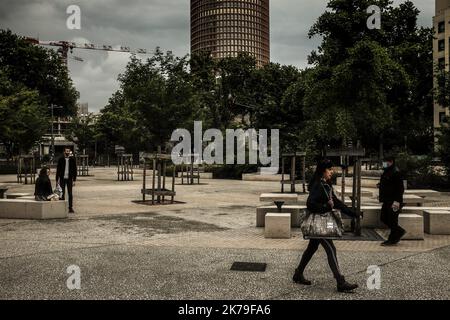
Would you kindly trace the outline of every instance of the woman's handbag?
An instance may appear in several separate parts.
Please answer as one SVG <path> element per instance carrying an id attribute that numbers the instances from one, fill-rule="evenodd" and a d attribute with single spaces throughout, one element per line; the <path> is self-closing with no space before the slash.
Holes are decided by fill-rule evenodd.
<path id="1" fill-rule="evenodd" d="M 304 239 L 312 239 L 316 238 L 325 239 L 337 239 L 342 237 L 344 230 L 341 214 L 339 210 L 334 210 L 322 214 L 318 213 L 307 213 L 301 227 Z"/>
<path id="2" fill-rule="evenodd" d="M 58 183 L 55 188 L 54 193 L 55 194 L 60 198 L 58 199 L 62 198 L 63 194 L 63 190 L 59 184 L 60 183 Z"/>

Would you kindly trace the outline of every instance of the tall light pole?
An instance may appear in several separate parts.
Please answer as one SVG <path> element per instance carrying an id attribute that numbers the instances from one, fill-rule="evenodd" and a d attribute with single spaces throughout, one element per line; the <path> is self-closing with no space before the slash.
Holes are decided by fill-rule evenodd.
<path id="1" fill-rule="evenodd" d="M 54 109 L 63 109 L 63 107 L 61 106 L 57 106 L 53 104 L 52 103 L 49 107 L 51 110 L 51 160 L 50 158 L 51 164 L 54 164 L 55 148 L 54 126 Z"/>

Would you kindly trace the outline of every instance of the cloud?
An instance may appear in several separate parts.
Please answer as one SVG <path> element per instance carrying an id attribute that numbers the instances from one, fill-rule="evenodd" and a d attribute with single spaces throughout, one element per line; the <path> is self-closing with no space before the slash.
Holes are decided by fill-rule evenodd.
<path id="1" fill-rule="evenodd" d="M 0 28 L 8 28 L 19 35 L 37 37 L 43 40 L 65 40 L 83 43 L 87 42 L 99 45 L 126 46 L 136 49 L 141 48 L 152 50 L 159 45 L 164 50 L 171 50 L 175 55 L 182 56 L 190 52 L 190 2 L 185 0 L 80 0 L 1 0 L 0 5 Z M 308 39 L 307 33 L 314 22 L 326 8 L 327 0 L 271 0 L 270 4 L 271 16 L 271 61 L 286 64 L 291 64 L 303 69 L 307 64 L 307 56 L 321 43 L 319 38 Z M 71 76 L 80 95 L 80 102 L 88 102 L 91 111 L 97 111 L 107 104 L 109 98 L 118 88 L 117 77 L 124 69 L 129 59 L 129 54 L 74 49 L 73 55 L 83 58 L 83 62 L 68 59 Z M 420 24 L 430 26 L 434 10 L 434 0 L 416 0 L 415 4 L 422 12 L 419 20 Z M 81 10 L 81 30 L 70 30 L 66 28 L 67 10 L 68 5 L 78 5 Z M 395 5 L 404 1 L 395 0 Z"/>

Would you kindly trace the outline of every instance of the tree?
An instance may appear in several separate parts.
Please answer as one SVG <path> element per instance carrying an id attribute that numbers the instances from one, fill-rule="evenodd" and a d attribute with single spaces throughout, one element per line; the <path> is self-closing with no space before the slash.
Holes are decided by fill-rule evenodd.
<path id="1" fill-rule="evenodd" d="M 109 103 L 106 107 L 102 109 L 100 115 L 95 124 L 97 133 L 96 138 L 100 143 L 100 145 L 106 145 L 107 153 L 112 146 L 117 145 L 126 146 L 127 152 L 136 153 L 142 150 L 149 150 L 151 146 L 150 142 L 151 138 L 144 125 L 141 119 L 139 111 L 131 109 L 129 104 L 126 104 L 123 94 L 120 90 L 109 99 Z"/>
<path id="2" fill-rule="evenodd" d="M 377 1 L 357 0 L 330 0 L 328 6 L 331 10 L 324 13 L 311 28 L 309 36 L 323 36 L 323 41 L 317 52 L 312 53 L 309 60 L 314 67 L 307 80 L 308 87 L 305 105 L 309 125 L 307 130 L 313 132 L 323 144 L 333 143 L 342 144 L 348 139 L 360 139 L 368 149 L 376 149 L 375 140 L 386 144 L 385 132 L 392 138 L 390 142 L 391 146 L 398 145 L 413 128 L 420 137 L 419 141 L 430 141 L 422 145 L 431 146 L 430 136 L 432 104 L 430 93 L 432 86 L 432 28 L 417 28 L 417 16 L 419 12 L 409 0 L 396 8 L 392 7 L 392 1 L 384 0 Z M 369 30 L 366 25 L 368 16 L 366 10 L 371 5 L 377 5 L 383 10 L 382 30 Z M 379 139 L 375 137 L 378 133 Z"/>
<path id="3" fill-rule="evenodd" d="M 28 152 L 40 139 L 46 132 L 50 124 L 49 120 L 45 112 L 45 106 L 39 94 L 36 90 L 31 90 L 21 85 L 13 84 L 0 69 L 0 118 L 2 119 L 0 123 L 0 141 L 5 147 L 7 151 L 9 159 L 15 154 Z"/>
<path id="4" fill-rule="evenodd" d="M 43 48 L 30 43 L 25 38 L 17 36 L 10 31 L 0 30 L 0 66 L 9 80 L 16 84 L 21 84 L 32 90 L 36 90 L 45 106 L 54 105 L 62 106 L 64 108 L 56 111 L 56 115 L 61 115 L 68 116 L 76 114 L 76 102 L 79 95 L 75 89 L 68 73 L 67 67 L 62 63 L 60 58 L 56 52 L 52 50 Z M 48 112 L 47 107 L 44 108 Z"/>
<path id="5" fill-rule="evenodd" d="M 195 116 L 195 107 L 198 102 L 194 93 L 195 92 L 191 77 L 189 73 L 187 57 L 179 58 L 169 52 L 165 54 L 157 47 L 155 55 L 144 62 L 132 56 L 123 74 L 119 75 L 120 89 L 113 95 L 108 106 L 103 109 L 97 126 L 104 139 L 121 144 L 129 150 L 156 150 L 160 146 L 164 151 L 166 143 L 170 140 L 172 132 L 179 128 L 193 128 L 193 120 Z"/>
<path id="6" fill-rule="evenodd" d="M 70 141 L 76 143 L 79 149 L 83 150 L 83 153 L 86 153 L 86 151 L 95 141 L 96 135 L 95 118 L 93 114 L 89 114 L 86 116 L 81 116 L 72 118 L 71 122 L 68 127 L 66 138 Z"/>

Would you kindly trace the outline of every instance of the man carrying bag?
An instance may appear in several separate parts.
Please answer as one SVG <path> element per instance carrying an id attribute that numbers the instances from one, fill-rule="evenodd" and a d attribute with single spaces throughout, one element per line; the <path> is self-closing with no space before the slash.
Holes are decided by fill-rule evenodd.
<path id="1" fill-rule="evenodd" d="M 57 165 L 56 180 L 57 184 L 62 188 L 63 194 L 61 200 L 65 200 L 66 190 L 66 186 L 69 199 L 69 213 L 74 213 L 73 206 L 73 195 L 72 191 L 77 177 L 77 170 L 76 161 L 73 155 L 71 157 L 71 148 L 65 148 L 64 152 L 64 156 L 59 159 Z"/>

